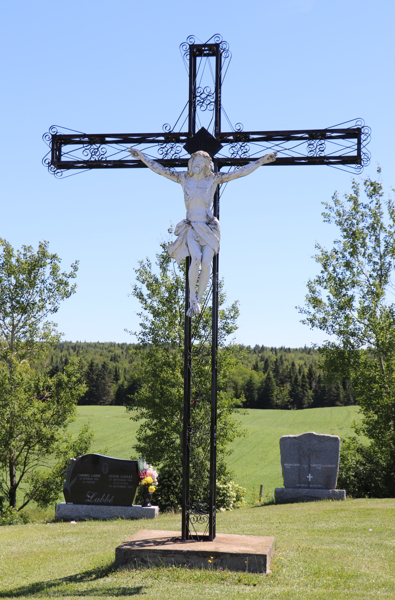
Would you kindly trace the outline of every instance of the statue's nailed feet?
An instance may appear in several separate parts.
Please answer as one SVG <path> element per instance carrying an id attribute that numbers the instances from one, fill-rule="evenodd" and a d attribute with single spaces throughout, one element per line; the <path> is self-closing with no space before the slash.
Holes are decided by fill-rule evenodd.
<path id="1" fill-rule="evenodd" d="M 197 315 L 201 313 L 201 308 L 197 298 L 195 297 L 191 297 L 188 311 L 186 313 L 188 317 L 192 317 Z"/>

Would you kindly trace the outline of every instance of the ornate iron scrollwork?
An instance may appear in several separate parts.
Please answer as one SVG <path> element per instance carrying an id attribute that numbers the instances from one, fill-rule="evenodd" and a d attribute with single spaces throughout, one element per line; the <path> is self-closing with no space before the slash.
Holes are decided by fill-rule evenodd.
<path id="1" fill-rule="evenodd" d="M 196 537 L 196 538 L 203 537 L 207 534 L 209 526 L 210 517 L 210 513 L 208 504 L 204 503 L 193 503 L 187 507 L 187 513 L 190 530 L 190 533 Z M 200 532 L 197 530 L 200 529 Z"/>
<path id="2" fill-rule="evenodd" d="M 196 90 L 196 100 L 197 108 L 198 106 L 202 112 L 207 111 L 205 110 L 213 111 L 215 107 L 215 92 L 211 90 L 210 86 L 203 87 L 205 88 L 199 87 Z"/>
<path id="3" fill-rule="evenodd" d="M 166 138 L 167 141 L 159 145 L 158 152 L 159 156 L 164 159 L 179 159 L 182 152 L 182 147 L 175 138 L 167 137 Z M 162 127 L 162 130 L 166 133 L 172 133 L 172 128 L 169 123 L 165 123 Z"/>
<path id="4" fill-rule="evenodd" d="M 231 158 L 248 158 L 250 154 L 250 145 L 247 143 L 249 139 L 248 136 L 238 135 L 236 134 L 233 136 L 234 142 L 229 145 L 229 151 Z M 235 126 L 235 132 L 242 133 L 244 128 L 242 123 L 238 122 Z"/>
<path id="5" fill-rule="evenodd" d="M 95 138 L 88 138 L 88 144 L 84 144 L 82 151 L 82 155 L 89 160 L 97 161 L 98 160 L 103 160 L 106 158 L 107 150 L 104 146 L 99 143 Z"/>
<path id="6" fill-rule="evenodd" d="M 229 43 L 223 39 L 223 38 L 219 33 L 215 34 L 205 42 L 201 45 L 212 44 L 220 44 L 220 51 L 224 59 L 228 59 L 231 54 Z M 186 41 L 181 43 L 179 47 L 184 60 L 188 60 L 189 56 L 190 46 L 198 43 L 195 35 L 189 35 L 186 39 Z"/>
<path id="7" fill-rule="evenodd" d="M 57 126 L 53 125 L 49 128 L 48 132 L 44 133 L 42 137 L 43 141 L 47 144 L 49 148 L 52 148 L 52 135 L 54 135 L 58 134 L 58 130 Z"/>
<path id="8" fill-rule="evenodd" d="M 188 61 L 189 55 L 189 46 L 196 43 L 196 36 L 192 35 L 189 35 L 186 40 L 186 41 L 181 43 L 179 47 L 184 59 Z"/>
<path id="9" fill-rule="evenodd" d="M 47 168 L 49 173 L 53 175 L 54 175 L 55 178 L 61 178 L 65 172 L 66 171 L 65 169 L 61 170 L 59 170 L 54 166 L 51 163 L 50 152 L 46 154 L 42 160 L 42 164 Z"/>
<path id="10" fill-rule="evenodd" d="M 227 41 L 223 40 L 222 36 L 219 34 L 215 34 L 211 39 L 216 43 L 220 44 L 220 50 L 223 57 L 225 59 L 229 58 L 230 54 L 230 49 L 229 44 Z"/>
<path id="11" fill-rule="evenodd" d="M 309 140 L 307 144 L 307 150 L 308 156 L 313 157 L 323 156 L 325 153 L 326 149 L 326 145 L 325 140 L 324 140 L 318 136 L 317 136 L 310 139 Z"/>
<path id="12" fill-rule="evenodd" d="M 368 166 L 370 162 L 371 158 L 371 152 L 365 147 L 370 143 L 371 135 L 371 128 L 363 124 L 361 128 L 361 137 L 362 153 L 361 151 L 362 168 Z"/>
<path id="13" fill-rule="evenodd" d="M 49 148 L 49 150 L 42 160 L 42 164 L 47 168 L 49 173 L 53 175 L 57 178 L 61 178 L 66 170 L 59 170 L 54 166 L 53 166 L 51 162 L 52 142 L 52 136 L 59 133 L 57 125 L 52 125 L 47 132 L 43 134 L 42 138 Z"/>

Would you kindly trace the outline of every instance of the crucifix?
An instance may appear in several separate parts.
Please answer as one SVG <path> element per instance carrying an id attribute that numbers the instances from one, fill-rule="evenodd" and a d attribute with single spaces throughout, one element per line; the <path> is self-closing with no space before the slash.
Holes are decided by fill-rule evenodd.
<path id="1" fill-rule="evenodd" d="M 217 377 L 219 270 L 219 216 L 221 185 L 233 179 L 248 174 L 260 166 L 299 165 L 324 165 L 360 172 L 369 162 L 369 153 L 366 148 L 370 138 L 370 131 L 360 118 L 323 129 L 275 131 L 244 131 L 239 123 L 233 128 L 224 109 L 221 92 L 231 57 L 228 43 L 218 33 L 204 43 L 196 43 L 195 36 L 189 36 L 180 49 L 188 73 L 189 87 L 188 101 L 175 126 L 165 125 L 160 133 L 90 134 L 52 126 L 43 137 L 50 148 L 42 163 L 57 177 L 62 177 L 67 171 L 76 172 L 93 169 L 136 168 L 148 167 L 182 185 L 187 214 L 174 231 L 178 238 L 169 247 L 169 253 L 177 260 L 186 259 L 184 346 L 184 397 L 182 449 L 183 455 L 183 477 L 181 538 L 185 540 L 195 538 L 212 541 L 216 536 L 216 447 L 217 425 Z M 191 455 L 194 445 L 194 431 L 191 425 L 191 384 L 194 371 L 195 349 L 192 340 L 192 318 L 199 318 L 203 294 L 210 277 L 211 265 L 211 418 L 209 432 L 209 472 L 207 476 L 207 493 L 204 503 L 191 497 L 190 472 Z M 202 116 L 211 115 L 207 127 L 196 128 Z M 231 131 L 222 131 L 221 118 L 224 114 L 229 123 Z M 181 122 L 186 109 L 188 113 L 178 132 L 175 127 Z M 209 86 L 202 83 L 205 75 L 211 75 Z M 197 530 L 197 525 L 205 527 L 203 533 Z M 180 131 L 187 120 L 187 130 Z"/>

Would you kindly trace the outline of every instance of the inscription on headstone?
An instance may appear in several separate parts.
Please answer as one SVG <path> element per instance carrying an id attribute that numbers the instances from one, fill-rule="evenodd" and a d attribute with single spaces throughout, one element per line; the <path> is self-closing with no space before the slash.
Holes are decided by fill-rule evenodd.
<path id="1" fill-rule="evenodd" d="M 133 505 L 139 481 L 138 461 L 118 459 L 98 454 L 87 454 L 71 460 L 66 476 L 64 487 L 64 495 L 66 503 L 98 505 L 125 506 Z"/>
<path id="2" fill-rule="evenodd" d="M 284 482 L 284 487 L 289 488 L 305 487 L 323 489 L 335 489 L 337 480 L 340 454 L 340 438 L 337 436 L 310 432 L 297 435 L 287 435 L 280 438 L 280 446 L 281 460 Z"/>
<path id="3" fill-rule="evenodd" d="M 297 435 L 287 435 L 280 438 L 280 445 L 281 461 L 284 483 L 284 488 L 275 488 L 276 501 L 290 501 L 326 498 L 345 499 L 345 490 L 335 490 L 336 486 L 339 467 L 340 453 L 340 440 L 339 436 L 310 432 Z"/>

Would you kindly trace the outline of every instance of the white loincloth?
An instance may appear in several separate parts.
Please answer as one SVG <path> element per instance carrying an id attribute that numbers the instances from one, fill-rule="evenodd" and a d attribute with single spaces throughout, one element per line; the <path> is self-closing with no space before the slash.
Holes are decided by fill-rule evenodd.
<path id="1" fill-rule="evenodd" d="M 212 217 L 207 223 L 194 221 L 184 220 L 177 224 L 174 233 L 177 237 L 176 241 L 169 244 L 168 249 L 169 255 L 179 263 L 185 258 L 190 255 L 187 243 L 188 230 L 192 229 L 196 240 L 201 246 L 209 245 L 214 251 L 214 255 L 219 252 L 220 244 L 220 223 L 216 217 Z"/>

